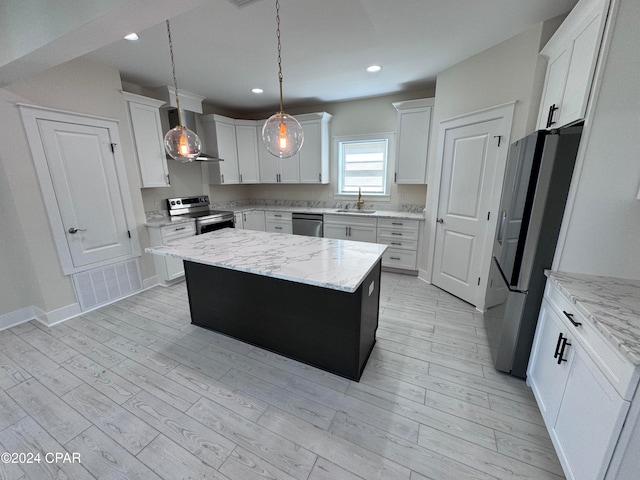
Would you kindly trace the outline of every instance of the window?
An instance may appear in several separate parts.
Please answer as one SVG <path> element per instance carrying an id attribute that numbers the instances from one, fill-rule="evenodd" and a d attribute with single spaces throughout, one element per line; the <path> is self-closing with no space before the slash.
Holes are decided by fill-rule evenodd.
<path id="1" fill-rule="evenodd" d="M 388 167 L 393 146 L 393 134 L 375 134 L 371 135 L 364 135 L 340 137 L 335 137 L 334 141 L 337 149 L 338 169 L 338 195 L 357 195 L 360 187 L 362 194 L 384 196 L 389 195 Z"/>

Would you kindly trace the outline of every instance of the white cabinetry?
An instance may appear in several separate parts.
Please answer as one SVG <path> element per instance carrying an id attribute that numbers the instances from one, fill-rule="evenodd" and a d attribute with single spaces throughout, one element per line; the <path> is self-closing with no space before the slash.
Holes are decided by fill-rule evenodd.
<path id="1" fill-rule="evenodd" d="M 284 233 L 292 233 L 292 212 L 283 212 L 265 211 L 265 231 L 269 232 Z"/>
<path id="2" fill-rule="evenodd" d="M 602 40 L 609 0 L 580 0 L 540 53 L 548 59 L 546 77 L 538 119 L 538 129 L 557 128 L 584 119 L 588 102 Z"/>
<path id="3" fill-rule="evenodd" d="M 136 155 L 140 170 L 142 188 L 171 186 L 167 166 L 167 161 L 163 143 L 164 138 L 161 123 L 159 109 L 166 102 L 129 93 L 123 91 L 123 96 L 127 102 L 129 115 Z"/>
<path id="4" fill-rule="evenodd" d="M 159 228 L 149 227 L 150 245 L 153 246 L 170 245 L 172 241 L 195 235 L 196 231 L 195 226 L 195 220 L 172 225 L 163 226 Z M 182 259 L 166 256 L 153 255 L 157 274 L 159 282 L 167 284 L 184 276 L 184 268 Z"/>
<path id="5" fill-rule="evenodd" d="M 260 182 L 259 174 L 258 143 L 258 139 L 255 121 L 247 120 L 236 120 L 235 130 L 236 138 L 237 152 L 239 175 L 239 182 L 246 184 L 254 184 Z"/>
<path id="6" fill-rule="evenodd" d="M 234 214 L 234 224 L 235 228 L 240 229 L 244 229 L 244 223 L 243 218 L 244 214 L 241 212 L 239 212 Z"/>
<path id="7" fill-rule="evenodd" d="M 242 213 L 242 223 L 244 229 L 254 230 L 265 231 L 265 218 L 264 211 L 260 210 L 251 210 Z"/>
<path id="8" fill-rule="evenodd" d="M 419 238 L 419 230 L 420 222 L 417 220 L 413 220 L 386 218 L 379 218 L 377 225 L 377 243 L 389 245 L 389 247 L 383 255 L 382 262 L 382 266 L 414 271 L 417 271 L 417 257 Z"/>
<path id="9" fill-rule="evenodd" d="M 238 156 L 236 140 L 235 120 L 217 115 L 202 115 L 200 118 L 204 135 L 201 139 L 206 146 L 202 149 L 209 154 L 217 154 L 222 161 L 210 165 L 209 183 L 214 184 L 239 184 Z M 211 174 L 211 171 L 215 171 L 215 174 Z"/>
<path id="10" fill-rule="evenodd" d="M 377 219 L 374 217 L 366 217 L 355 215 L 324 215 L 324 237 L 329 238 L 350 240 L 376 243 L 377 233 Z"/>
<path id="11" fill-rule="evenodd" d="M 261 183 L 300 183 L 300 163 L 298 155 L 288 158 L 282 159 L 271 154 L 262 141 L 262 129 L 266 121 L 259 121 L 256 128 L 259 140 L 258 145 L 259 166 Z"/>
<path id="12" fill-rule="evenodd" d="M 568 479 L 583 480 L 603 479 L 607 473 L 615 448 L 625 448 L 618 440 L 638 382 L 633 365 L 602 337 L 591 320 L 582 316 L 575 306 L 552 282 L 548 281 L 540 313 L 528 370 L 527 377 L 565 473 Z"/>
<path id="13" fill-rule="evenodd" d="M 427 184 L 427 160 L 428 156 L 432 111 L 435 99 L 420 99 L 416 100 L 392 103 L 397 110 L 397 145 L 396 149 L 395 182 L 401 184 Z"/>
<path id="14" fill-rule="evenodd" d="M 329 184 L 329 123 L 332 117 L 331 115 L 325 112 L 320 113 L 305 114 L 296 116 L 302 127 L 304 134 L 304 141 L 301 149 L 298 155 L 299 165 L 299 179 L 300 183 Z"/>

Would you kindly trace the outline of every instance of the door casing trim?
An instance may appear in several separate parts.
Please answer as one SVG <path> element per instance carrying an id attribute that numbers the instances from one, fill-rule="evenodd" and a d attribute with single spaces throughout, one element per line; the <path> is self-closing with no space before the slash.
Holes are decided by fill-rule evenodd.
<path id="1" fill-rule="evenodd" d="M 431 283 L 433 279 L 433 269 L 435 256 L 436 224 L 435 220 L 438 212 L 444 156 L 444 142 L 447 131 L 466 126 L 498 119 L 502 120 L 502 143 L 506 148 L 499 150 L 499 153 L 493 185 L 501 187 L 493 189 L 490 205 L 490 212 L 497 212 L 499 208 L 502 185 L 509 146 L 511 142 L 511 131 L 516 101 L 506 103 L 443 120 L 439 124 L 437 152 L 434 174 L 428 177 L 433 180 L 429 186 L 429 203 L 433 208 L 427 208 L 425 214 L 425 231 L 429 236 L 429 241 L 427 255 L 427 264 L 424 279 Z M 493 242 L 485 240 L 482 252 L 481 283 L 475 303 L 476 309 L 482 312 L 485 308 L 485 299 Z M 498 217 L 497 213 L 489 218 L 488 232 L 495 232 Z"/>

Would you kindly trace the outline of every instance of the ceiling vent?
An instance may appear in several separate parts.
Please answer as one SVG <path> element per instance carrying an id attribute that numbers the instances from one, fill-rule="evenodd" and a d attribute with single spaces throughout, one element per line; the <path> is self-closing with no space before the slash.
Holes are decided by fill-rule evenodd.
<path id="1" fill-rule="evenodd" d="M 254 3 L 259 0 L 228 0 L 231 4 L 236 6 L 240 8 L 248 5 L 252 3 Z"/>

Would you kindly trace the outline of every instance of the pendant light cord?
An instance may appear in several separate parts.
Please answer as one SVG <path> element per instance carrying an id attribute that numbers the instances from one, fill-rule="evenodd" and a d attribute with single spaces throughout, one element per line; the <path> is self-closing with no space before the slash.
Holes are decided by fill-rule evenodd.
<path id="1" fill-rule="evenodd" d="M 170 23 L 168 18 L 166 21 L 168 40 L 169 44 L 170 56 L 172 68 L 173 78 L 175 93 L 176 104 L 178 113 L 178 122 L 181 127 L 182 125 L 182 121 L 180 108 L 179 101 L 178 87 L 176 73 L 174 58 L 172 40 L 170 28 Z"/>
<path id="2" fill-rule="evenodd" d="M 279 0 L 276 0 L 276 22 L 277 28 L 276 32 L 277 40 L 278 62 L 279 73 L 278 76 L 279 80 L 280 100 L 280 113 L 284 113 L 283 104 L 283 95 L 282 91 L 283 75 L 282 71 L 281 48 L 280 18 L 279 13 L 280 5 Z"/>

